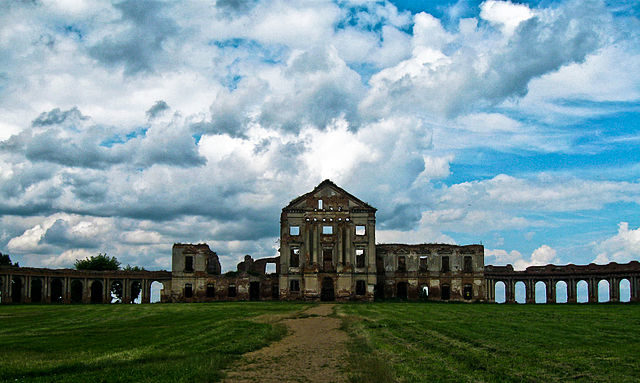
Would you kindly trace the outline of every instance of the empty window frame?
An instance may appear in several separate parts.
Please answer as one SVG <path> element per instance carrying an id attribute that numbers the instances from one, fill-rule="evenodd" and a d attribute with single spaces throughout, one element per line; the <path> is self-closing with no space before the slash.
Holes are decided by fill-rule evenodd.
<path id="1" fill-rule="evenodd" d="M 421 272 L 425 272 L 428 271 L 428 256 L 420 256 L 419 261 L 419 269 Z"/>
<path id="2" fill-rule="evenodd" d="M 365 295 L 366 293 L 366 284 L 364 280 L 357 280 L 356 283 L 356 295 L 361 296 Z"/>
<path id="3" fill-rule="evenodd" d="M 185 264 L 184 271 L 187 272 L 192 272 L 194 271 L 193 266 L 193 256 L 185 256 Z"/>
<path id="4" fill-rule="evenodd" d="M 361 267 L 365 267 L 365 249 L 363 248 L 356 248 L 355 252 L 356 258 L 356 267 L 363 268 Z"/>
<path id="5" fill-rule="evenodd" d="M 355 228 L 355 234 L 358 236 L 364 236 L 366 233 L 366 227 L 363 225 L 356 225 Z"/>
<path id="6" fill-rule="evenodd" d="M 399 256 L 398 259 L 398 267 L 397 271 L 402 272 L 406 272 L 406 257 L 404 256 Z"/>
<path id="7" fill-rule="evenodd" d="M 463 272 L 466 273 L 472 273 L 473 271 L 472 261 L 472 257 L 470 256 L 464 256 L 463 267 Z"/>
<path id="8" fill-rule="evenodd" d="M 449 256 L 442 256 L 441 260 L 442 262 L 441 272 L 449 272 L 450 270 L 450 263 Z"/>
<path id="9" fill-rule="evenodd" d="M 206 297 L 211 298 L 215 297 L 215 287 L 213 283 L 208 283 L 207 286 L 206 293 Z"/>
<path id="10" fill-rule="evenodd" d="M 292 225 L 292 226 L 289 227 L 289 234 L 292 236 L 296 236 L 300 235 L 300 228 L 301 227 Z"/>
<path id="11" fill-rule="evenodd" d="M 333 226 L 325 225 L 327 226 L 323 226 L 322 230 L 322 234 L 325 235 L 332 235 L 333 233 Z"/>
<path id="12" fill-rule="evenodd" d="M 463 288 L 463 298 L 466 300 L 471 300 L 473 297 L 473 292 L 472 285 L 470 284 L 465 284 Z"/>
<path id="13" fill-rule="evenodd" d="M 296 279 L 297 280 L 290 280 L 290 291 L 293 292 L 299 292 L 300 290 L 300 281 Z"/>
<path id="14" fill-rule="evenodd" d="M 298 247 L 291 247 L 290 262 L 289 266 L 292 267 L 299 267 L 300 252 L 300 248 Z"/>
<path id="15" fill-rule="evenodd" d="M 318 201 L 318 209 L 323 209 L 323 201 L 324 200 L 320 199 Z"/>
<path id="16" fill-rule="evenodd" d="M 186 283 L 184 289 L 184 294 L 185 298 L 192 298 L 193 296 L 193 291 L 192 284 Z"/>
<path id="17" fill-rule="evenodd" d="M 230 284 L 228 287 L 228 297 L 236 297 L 237 293 L 237 292 L 235 284 Z"/>

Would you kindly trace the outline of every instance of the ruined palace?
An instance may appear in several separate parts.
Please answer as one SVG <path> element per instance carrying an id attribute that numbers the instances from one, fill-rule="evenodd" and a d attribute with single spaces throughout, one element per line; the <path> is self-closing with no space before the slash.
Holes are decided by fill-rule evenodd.
<path id="1" fill-rule="evenodd" d="M 484 249 L 482 245 L 416 244 L 376 244 L 376 208 L 352 195 L 329 180 L 325 180 L 311 191 L 294 199 L 282 209 L 280 220 L 280 247 L 278 256 L 253 260 L 248 254 L 237 266 L 237 271 L 222 273 L 218 255 L 206 244 L 174 244 L 172 250 L 172 271 L 87 271 L 0 266 L 0 303 L 67 303 L 150 302 L 152 284 L 162 285 L 160 302 L 199 302 L 229 300 L 288 300 L 367 301 L 382 299 L 488 302 L 496 302 L 496 286 L 502 285 L 505 303 L 514 303 L 517 283 L 523 285 L 527 304 L 535 302 L 536 284 L 544 284 L 546 302 L 556 302 L 556 287 L 564 283 L 568 302 L 577 302 L 577 284 L 586 283 L 589 302 L 597 302 L 597 286 L 603 281 L 608 281 L 610 302 L 620 301 L 620 281 L 629 281 L 630 301 L 640 301 L 640 262 L 634 261 L 627 264 L 546 266 L 532 266 L 523 271 L 515 271 L 511 265 L 499 266 L 484 265 Z"/>

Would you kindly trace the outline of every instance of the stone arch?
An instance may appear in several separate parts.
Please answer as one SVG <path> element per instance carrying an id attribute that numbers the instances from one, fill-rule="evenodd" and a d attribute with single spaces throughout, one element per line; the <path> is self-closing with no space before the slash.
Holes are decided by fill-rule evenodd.
<path id="1" fill-rule="evenodd" d="M 631 286 L 630 279 L 626 278 L 622 278 L 619 282 L 618 286 L 619 290 L 619 301 L 622 302 L 630 302 L 631 300 Z"/>
<path id="2" fill-rule="evenodd" d="M 120 280 L 115 280 L 111 282 L 110 291 L 110 296 L 111 298 L 110 303 L 123 303 L 124 286 L 122 281 Z"/>
<path id="3" fill-rule="evenodd" d="M 537 281 L 534 286 L 534 302 L 537 303 L 543 304 L 547 303 L 547 282 L 543 281 Z"/>
<path id="4" fill-rule="evenodd" d="M 568 285 L 566 281 L 557 281 L 555 287 L 555 294 L 556 292 L 555 301 L 557 303 L 567 303 L 568 301 Z"/>
<path id="5" fill-rule="evenodd" d="M 609 281 L 605 279 L 601 279 L 601 280 L 597 282 L 597 292 L 598 302 L 604 303 L 605 302 L 609 302 L 611 298 L 610 295 L 610 285 Z"/>
<path id="6" fill-rule="evenodd" d="M 137 280 L 131 282 L 130 295 L 130 301 L 127 303 L 137 304 L 142 303 L 142 285 L 141 281 Z"/>
<path id="7" fill-rule="evenodd" d="M 576 284 L 576 298 L 578 303 L 588 303 L 589 301 L 589 286 L 587 281 L 585 280 L 579 280 Z"/>
<path id="8" fill-rule="evenodd" d="M 63 286 L 63 282 L 59 279 L 55 278 L 51 280 L 50 285 L 50 295 L 51 303 L 62 303 L 64 300 Z"/>
<path id="9" fill-rule="evenodd" d="M 494 299 L 496 303 L 505 303 L 506 301 L 506 283 L 503 281 L 496 281 L 494 287 Z"/>
<path id="10" fill-rule="evenodd" d="M 91 285 L 91 294 L 90 298 L 91 302 L 92 303 L 96 304 L 103 303 L 103 286 L 102 282 L 98 280 L 94 280 Z"/>
<path id="11" fill-rule="evenodd" d="M 514 286 L 514 293 L 515 301 L 520 304 L 525 304 L 527 300 L 526 298 L 527 296 L 527 289 L 526 285 L 524 281 L 516 281 L 515 285 Z"/>
<path id="12" fill-rule="evenodd" d="M 22 278 L 19 276 L 13 276 L 11 280 L 11 298 L 13 303 L 18 303 L 22 302 L 22 298 L 23 282 Z"/>
<path id="13" fill-rule="evenodd" d="M 41 303 L 43 300 L 43 284 L 42 279 L 38 278 L 32 278 L 31 281 L 30 295 L 32 304 L 33 303 Z"/>
<path id="14" fill-rule="evenodd" d="M 83 283 L 79 280 L 76 279 L 71 282 L 70 289 L 70 293 L 71 303 L 82 303 L 83 299 Z"/>
<path id="15" fill-rule="evenodd" d="M 162 301 L 162 290 L 164 290 L 164 283 L 159 281 L 153 281 L 150 285 L 150 303 L 161 303 Z"/>
<path id="16" fill-rule="evenodd" d="M 419 294 L 421 299 L 426 300 L 428 299 L 429 295 L 429 290 L 428 285 L 425 284 L 420 287 L 420 291 Z"/>

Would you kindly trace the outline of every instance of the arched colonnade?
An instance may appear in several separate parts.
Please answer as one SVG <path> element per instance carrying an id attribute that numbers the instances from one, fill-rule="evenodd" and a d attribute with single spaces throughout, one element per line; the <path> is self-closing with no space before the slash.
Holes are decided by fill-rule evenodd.
<path id="1" fill-rule="evenodd" d="M 21 267 L 0 267 L 0 303 L 109 303 L 113 302 L 132 303 L 138 299 L 140 303 L 150 303 L 152 286 L 153 282 L 159 282 L 168 287 L 171 280 L 171 273 L 166 271 L 88 271 L 64 269 L 25 268 Z M 162 293 L 159 300 L 162 301 Z"/>
<path id="2" fill-rule="evenodd" d="M 599 284 L 603 281 L 607 281 L 608 285 L 609 302 L 620 302 L 621 292 L 621 282 L 628 281 L 629 289 L 629 300 L 633 302 L 640 301 L 640 262 L 634 261 L 627 264 L 610 263 L 606 265 L 591 264 L 587 265 L 573 265 L 559 266 L 555 265 L 537 266 L 532 266 L 523 271 L 515 271 L 511 265 L 503 266 L 485 266 L 485 273 L 487 302 L 496 302 L 496 284 L 500 282 L 504 283 L 504 297 L 506 303 L 516 303 L 516 285 L 520 282 L 524 283 L 525 303 L 536 303 L 536 285 L 540 282 L 544 283 L 546 303 L 556 303 L 557 289 L 559 282 L 565 282 L 567 303 L 578 303 L 578 291 L 580 282 L 587 283 L 587 303 L 598 303 Z"/>

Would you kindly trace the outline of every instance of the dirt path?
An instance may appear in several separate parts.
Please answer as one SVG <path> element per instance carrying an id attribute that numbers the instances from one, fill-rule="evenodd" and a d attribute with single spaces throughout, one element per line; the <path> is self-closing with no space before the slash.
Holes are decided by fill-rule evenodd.
<path id="1" fill-rule="evenodd" d="M 322 304 L 303 311 L 297 318 L 285 319 L 280 322 L 288 326 L 289 334 L 281 340 L 257 351 L 245 354 L 241 360 L 226 371 L 228 377 L 222 382 L 347 382 L 341 371 L 347 354 L 345 343 L 348 338 L 347 334 L 339 329 L 340 320 L 329 316 L 333 313 L 334 305 L 330 304 Z"/>

